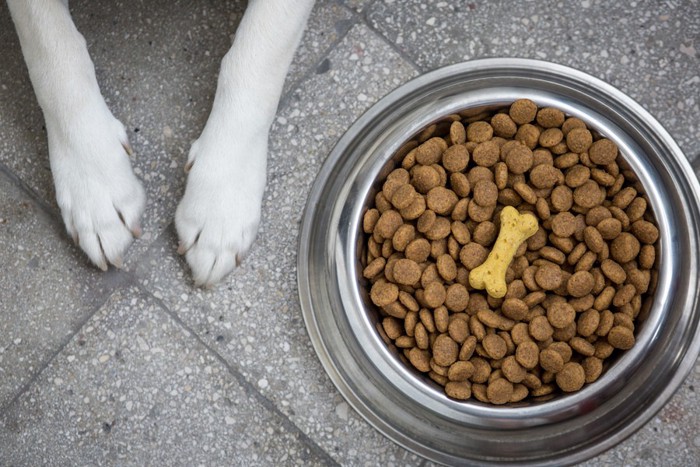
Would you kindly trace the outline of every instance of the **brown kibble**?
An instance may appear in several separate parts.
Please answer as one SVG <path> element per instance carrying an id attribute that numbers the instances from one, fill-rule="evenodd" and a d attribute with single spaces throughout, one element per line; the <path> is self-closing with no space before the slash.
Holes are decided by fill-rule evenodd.
<path id="1" fill-rule="evenodd" d="M 578 334 L 584 337 L 587 337 L 594 334 L 598 328 L 600 321 L 600 314 L 597 310 L 593 309 L 589 309 L 584 312 L 579 316 L 577 324 L 577 330 Z"/>
<path id="2" fill-rule="evenodd" d="M 599 204 L 601 200 L 601 192 L 598 184 L 592 180 L 588 180 L 575 189 L 573 195 L 574 202 L 583 208 L 591 208 Z"/>
<path id="3" fill-rule="evenodd" d="M 605 243 L 602 236 L 598 230 L 595 227 L 589 226 L 584 229 L 583 234 L 584 240 L 587 246 L 591 251 L 595 253 L 599 253 L 604 249 Z"/>
<path id="4" fill-rule="evenodd" d="M 528 326 L 529 333 L 535 340 L 540 341 L 545 341 L 551 337 L 554 330 L 548 320 L 545 316 L 537 316 L 531 320 Z"/>
<path id="5" fill-rule="evenodd" d="M 472 152 L 472 158 L 477 165 L 484 167 L 490 167 L 500 160 L 500 149 L 496 143 L 492 141 L 485 141 L 477 145 Z"/>
<path id="6" fill-rule="evenodd" d="M 432 347 L 433 357 L 436 364 L 444 367 L 448 367 L 456 361 L 459 351 L 459 346 L 448 334 L 441 334 L 436 337 Z"/>
<path id="7" fill-rule="evenodd" d="M 576 312 L 572 306 L 565 301 L 558 301 L 551 304 L 547 309 L 547 318 L 550 324 L 555 328 L 560 329 L 565 328 L 575 321 L 576 316 Z"/>
<path id="8" fill-rule="evenodd" d="M 373 208 L 368 210 L 363 217 L 363 231 L 366 233 L 372 233 L 381 214 L 377 209 Z"/>
<path id="9" fill-rule="evenodd" d="M 510 331 L 515 324 L 515 322 L 490 310 L 481 310 L 476 313 L 478 321 L 482 323 L 486 326 L 504 331 Z"/>
<path id="10" fill-rule="evenodd" d="M 462 173 L 452 173 L 450 176 L 450 183 L 453 190 L 457 195 L 461 197 L 465 197 L 469 195 L 471 190 L 471 186 L 469 181 L 466 175 Z"/>
<path id="11" fill-rule="evenodd" d="M 489 221 L 485 221 L 478 224 L 474 229 L 472 236 L 472 240 L 484 246 L 488 246 L 492 244 L 496 239 L 498 234 L 498 230 L 495 224 Z"/>
<path id="12" fill-rule="evenodd" d="M 522 382 L 525 377 L 527 373 L 526 369 L 519 364 L 515 356 L 512 355 L 505 358 L 501 366 L 501 370 L 506 379 L 513 383 L 518 383 Z"/>
<path id="13" fill-rule="evenodd" d="M 386 262 L 385 258 L 381 257 L 376 258 L 365 267 L 363 271 L 363 277 L 368 278 L 366 279 L 371 279 L 380 274 L 384 269 Z"/>
<path id="14" fill-rule="evenodd" d="M 508 152 L 505 158 L 505 162 L 510 172 L 514 174 L 523 174 L 529 170 L 533 165 L 534 158 L 533 153 L 528 147 L 522 144 L 517 144 Z"/>
<path id="15" fill-rule="evenodd" d="M 414 240 L 416 235 L 414 226 L 410 224 L 404 224 L 398 228 L 392 238 L 392 245 L 394 250 L 399 251 L 404 251 L 410 242 Z"/>
<path id="16" fill-rule="evenodd" d="M 460 145 L 466 143 L 466 131 L 462 123 L 458 121 L 455 121 L 451 123 L 449 134 L 450 140 L 453 145 Z"/>
<path id="17" fill-rule="evenodd" d="M 607 335 L 607 340 L 614 348 L 626 350 L 630 349 L 635 343 L 635 339 L 633 331 L 627 327 L 619 325 L 612 327 L 612 328 Z"/>
<path id="18" fill-rule="evenodd" d="M 492 138 L 493 134 L 493 129 L 489 123 L 482 121 L 478 121 L 469 124 L 466 131 L 467 135 L 467 140 L 473 142 L 480 143 L 488 141 Z"/>
<path id="19" fill-rule="evenodd" d="M 641 242 L 645 244 L 653 244 L 658 240 L 659 236 L 659 231 L 657 227 L 649 221 L 642 220 L 638 220 L 631 224 L 630 228 L 630 232 Z"/>
<path id="20" fill-rule="evenodd" d="M 606 259 L 601 262 L 601 269 L 604 275 L 614 283 L 619 285 L 623 283 L 627 279 L 627 275 L 623 268 L 619 264 L 612 260 Z"/>
<path id="21" fill-rule="evenodd" d="M 643 245 L 640 250 L 639 256 L 638 257 L 639 267 L 645 269 L 651 269 L 655 263 L 656 255 L 656 251 L 653 245 Z"/>
<path id="22" fill-rule="evenodd" d="M 586 296 L 592 291 L 595 284 L 595 280 L 592 274 L 587 271 L 578 271 L 571 275 L 571 276 L 567 282 L 567 292 L 572 296 L 576 298 Z"/>
<path id="23" fill-rule="evenodd" d="M 408 358 L 411 363 L 418 371 L 426 373 L 430 371 L 430 353 L 417 347 L 412 347 L 408 352 Z"/>
<path id="24" fill-rule="evenodd" d="M 552 218 L 552 231 L 557 235 L 561 237 L 568 237 L 573 235 L 576 229 L 576 221 L 575 217 L 572 213 L 568 212 L 561 212 Z"/>
<path id="25" fill-rule="evenodd" d="M 574 117 L 568 117 L 562 125 L 562 131 L 566 136 L 572 130 L 576 128 L 587 128 L 585 122 L 584 122 L 578 118 Z"/>
<path id="26" fill-rule="evenodd" d="M 622 223 L 618 219 L 612 218 L 607 218 L 609 219 L 604 219 L 599 222 L 596 227 L 600 233 L 603 239 L 608 241 L 616 239 L 622 231 Z"/>
<path id="27" fill-rule="evenodd" d="M 400 210 L 400 215 L 406 220 L 414 220 L 418 218 L 425 211 L 426 207 L 425 200 L 423 196 L 415 196 L 413 201 L 411 205 L 405 208 Z"/>
<path id="28" fill-rule="evenodd" d="M 565 392 L 575 392 L 582 388 L 585 382 L 585 372 L 583 368 L 580 364 L 572 362 L 568 362 L 563 367 L 556 375 L 556 382 L 560 389 Z"/>
<path id="29" fill-rule="evenodd" d="M 590 384 L 598 379 L 602 373 L 603 369 L 603 361 L 600 359 L 592 356 L 584 359 L 581 363 L 584 370 L 585 376 L 585 382 Z"/>
<path id="30" fill-rule="evenodd" d="M 447 148 L 446 142 L 441 138 L 437 137 L 433 137 L 424 142 L 415 149 L 415 158 L 418 163 L 424 166 L 428 166 L 440 162 L 442 154 Z"/>
<path id="31" fill-rule="evenodd" d="M 433 315 L 434 326 L 437 331 L 442 333 L 447 332 L 449 324 L 449 312 L 445 306 L 439 306 L 434 310 Z"/>
<path id="32" fill-rule="evenodd" d="M 466 381 L 474 374 L 475 370 L 473 363 L 466 361 L 457 361 L 450 366 L 448 370 L 447 376 L 450 381 Z"/>
<path id="33" fill-rule="evenodd" d="M 469 203 L 468 208 L 468 215 L 471 220 L 478 223 L 487 221 L 492 219 L 494 211 L 496 207 L 496 203 L 488 206 L 484 206 L 477 204 L 473 198 Z"/>
<path id="34" fill-rule="evenodd" d="M 534 149 L 537 145 L 539 138 L 540 132 L 540 128 L 530 124 L 525 124 L 520 126 L 515 135 L 515 140 L 520 142 L 529 148 Z"/>
<path id="35" fill-rule="evenodd" d="M 385 317 L 382 321 L 382 326 L 386 334 L 390 339 L 394 340 L 399 337 L 402 333 L 402 327 L 399 320 L 392 317 Z"/>
<path id="36" fill-rule="evenodd" d="M 447 281 L 451 281 L 455 279 L 457 274 L 457 267 L 455 262 L 453 258 L 448 254 L 442 254 L 437 257 L 436 262 L 437 269 L 441 277 Z"/>
<path id="37" fill-rule="evenodd" d="M 506 344 L 503 338 L 495 334 L 489 334 L 483 339 L 482 344 L 489 357 L 496 360 L 503 358 L 505 356 L 507 349 Z"/>
<path id="38" fill-rule="evenodd" d="M 451 231 L 453 236 L 460 244 L 465 245 L 471 241 L 471 235 L 469 230 L 463 222 L 458 221 L 454 221 L 451 225 Z"/>
<path id="39" fill-rule="evenodd" d="M 581 165 L 576 165 L 567 170 L 565 180 L 566 185 L 572 188 L 577 188 L 581 186 L 589 180 L 591 172 L 589 168 L 585 166 Z"/>
<path id="40" fill-rule="evenodd" d="M 512 138 L 515 134 L 517 130 L 517 125 L 511 118 L 508 114 L 500 113 L 495 115 L 491 119 L 491 125 L 493 129 L 495 135 L 500 137 L 507 138 Z"/>
<path id="41" fill-rule="evenodd" d="M 393 210 L 387 210 L 381 214 L 375 225 L 374 232 L 378 234 L 385 239 L 390 239 L 399 227 L 403 224 L 403 220 L 398 212 Z"/>
<path id="42" fill-rule="evenodd" d="M 561 185 L 555 187 L 552 192 L 550 198 L 551 204 L 553 208 L 557 211 L 562 212 L 569 211 L 573 204 L 573 193 L 568 186 Z"/>
<path id="43" fill-rule="evenodd" d="M 395 189 L 391 198 L 391 203 L 396 209 L 401 210 L 409 207 L 415 200 L 417 194 L 415 188 L 410 184 L 406 183 L 401 185 Z"/>
<path id="44" fill-rule="evenodd" d="M 440 175 L 438 171 L 431 166 L 418 166 L 411 170 L 412 176 L 412 184 L 419 193 L 426 194 L 431 189 L 439 185 L 440 183 Z"/>
<path id="45" fill-rule="evenodd" d="M 458 201 L 457 195 L 451 190 L 441 186 L 438 186 L 433 188 L 427 193 L 426 202 L 429 209 L 440 215 L 446 215 L 450 213 Z"/>
<path id="46" fill-rule="evenodd" d="M 548 128 L 541 133 L 539 137 L 539 145 L 546 148 L 550 148 L 557 145 L 562 141 L 564 136 L 562 132 L 559 128 Z"/>
<path id="47" fill-rule="evenodd" d="M 587 151 L 590 147 L 593 141 L 591 132 L 585 128 L 573 128 L 566 135 L 566 142 L 569 149 L 575 153 L 581 153 Z"/>
<path id="48" fill-rule="evenodd" d="M 544 128 L 556 128 L 561 127 L 565 120 L 565 115 L 561 110 L 550 107 L 540 109 L 537 113 L 536 119 L 538 124 Z"/>
<path id="49" fill-rule="evenodd" d="M 553 349 L 548 348 L 541 351 L 539 357 L 539 362 L 541 367 L 545 370 L 553 373 L 557 373 L 563 369 L 565 361 L 560 353 Z"/>
<path id="50" fill-rule="evenodd" d="M 461 284 L 455 283 L 457 284 L 452 284 L 447 288 L 445 300 L 444 302 L 447 309 L 453 312 L 460 312 L 465 310 L 468 305 L 470 297 L 466 287 Z"/>
<path id="51" fill-rule="evenodd" d="M 424 300 L 427 306 L 431 308 L 435 308 L 440 307 L 444 303 L 446 296 L 446 292 L 445 288 L 441 283 L 437 282 L 432 282 L 425 286 L 424 291 Z"/>
<path id="52" fill-rule="evenodd" d="M 506 298 L 502 305 L 502 312 L 504 316 L 515 321 L 519 321 L 525 318 L 529 311 L 529 307 L 524 301 L 517 298 Z"/>
<path id="53" fill-rule="evenodd" d="M 469 336 L 469 330 L 467 318 L 460 317 L 451 320 L 448 326 L 448 333 L 453 340 L 459 344 L 462 344 Z M 453 316 L 459 316 L 458 314 Z"/>
<path id="54" fill-rule="evenodd" d="M 539 363 L 539 346 L 533 341 L 525 341 L 517 345 L 515 357 L 521 366 L 527 369 L 533 369 Z"/>
<path id="55" fill-rule="evenodd" d="M 460 144 L 449 147 L 442 155 L 442 164 L 445 169 L 450 172 L 461 172 L 466 168 L 469 161 L 469 154 L 465 146 Z"/>
<path id="56" fill-rule="evenodd" d="M 381 307 L 388 305 L 398 299 L 399 293 L 398 285 L 389 283 L 390 282 L 376 281 L 371 288 L 370 297 L 374 304 Z"/>
<path id="57" fill-rule="evenodd" d="M 404 253 L 406 258 L 414 261 L 419 264 L 425 262 L 429 256 L 431 250 L 431 246 L 429 241 L 423 238 L 419 238 L 410 242 L 405 249 Z"/>
<path id="58" fill-rule="evenodd" d="M 522 199 L 526 202 L 530 204 L 535 204 L 538 199 L 537 195 L 533 189 L 527 184 L 523 182 L 517 182 L 513 185 L 513 189 L 522 197 Z"/>
<path id="59" fill-rule="evenodd" d="M 630 222 L 634 222 L 642 218 L 646 212 L 647 206 L 647 202 L 644 198 L 640 197 L 636 197 L 628 206 L 626 209 L 626 213 Z"/>
<path id="60" fill-rule="evenodd" d="M 406 285 L 414 285 L 419 281 L 422 273 L 420 266 L 414 261 L 405 258 L 395 261 L 393 269 L 393 276 L 396 283 Z"/>
<path id="61" fill-rule="evenodd" d="M 504 404 L 510 401 L 513 395 L 513 384 L 505 378 L 498 378 L 488 384 L 486 391 L 487 399 L 492 403 L 498 405 Z"/>
<path id="62" fill-rule="evenodd" d="M 473 269 L 482 264 L 486 259 L 489 252 L 485 247 L 477 243 L 474 242 L 464 245 L 460 251 L 459 260 L 469 270 Z"/>
<path id="63" fill-rule="evenodd" d="M 562 272 L 559 266 L 549 263 L 551 264 L 544 264 L 538 268 L 535 274 L 535 280 L 538 286 L 545 290 L 555 290 L 561 285 L 562 279 Z"/>
<path id="64" fill-rule="evenodd" d="M 470 334 L 465 340 L 460 350 L 459 355 L 459 360 L 466 361 L 471 359 L 476 348 L 477 340 L 476 336 Z"/>
<path id="65" fill-rule="evenodd" d="M 517 124 L 520 125 L 533 121 L 537 114 L 537 105 L 532 101 L 528 99 L 518 99 L 510 106 L 509 113 L 510 118 Z"/>
<path id="66" fill-rule="evenodd" d="M 449 381 L 445 386 L 445 393 L 450 397 L 454 399 L 461 400 L 465 400 L 470 399 L 472 395 L 471 384 L 467 381 Z"/>
<path id="67" fill-rule="evenodd" d="M 448 237 L 451 232 L 451 222 L 446 217 L 438 216 L 428 231 L 425 232 L 425 235 L 428 240 L 440 240 L 444 238 Z"/>
<path id="68" fill-rule="evenodd" d="M 494 206 L 497 202 L 498 198 L 498 189 L 492 181 L 481 180 L 474 186 L 473 200 L 481 206 L 486 207 Z"/>
<path id="69" fill-rule="evenodd" d="M 610 254 L 613 259 L 619 263 L 626 263 L 635 259 L 640 252 L 641 245 L 638 239 L 633 235 L 624 231 L 616 238 L 612 242 L 610 246 Z"/>
<path id="70" fill-rule="evenodd" d="M 609 139 L 604 138 L 592 143 L 592 144 L 588 152 L 591 162 L 598 165 L 608 165 L 615 161 L 618 153 L 617 145 Z"/>
<path id="71" fill-rule="evenodd" d="M 530 180 L 534 187 L 541 189 L 546 188 L 551 188 L 556 184 L 564 179 L 564 177 L 561 171 L 553 166 L 542 164 L 533 168 L 530 172 Z"/>

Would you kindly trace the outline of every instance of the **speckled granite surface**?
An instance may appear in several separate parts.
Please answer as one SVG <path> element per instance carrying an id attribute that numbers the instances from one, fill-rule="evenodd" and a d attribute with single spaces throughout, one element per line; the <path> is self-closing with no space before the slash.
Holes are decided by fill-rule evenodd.
<path id="1" fill-rule="evenodd" d="M 425 465 L 429 463 L 385 439 L 351 409 L 327 378 L 307 338 L 297 296 L 295 270 L 298 227 L 308 191 L 322 162 L 343 131 L 371 104 L 404 81 L 439 66 L 481 57 L 514 56 L 545 59 L 577 68 L 610 82 L 638 101 L 665 125 L 691 160 L 700 155 L 700 9 L 698 0 L 617 2 L 348 0 L 318 2 L 292 68 L 271 136 L 268 184 L 257 243 L 247 261 L 219 287 L 208 292 L 192 288 L 185 263 L 176 254 L 172 218 L 185 181 L 182 170 L 190 143 L 204 125 L 213 96 L 219 59 L 226 51 L 245 6 L 237 2 L 103 2 L 71 1 L 75 22 L 86 37 L 104 95 L 114 114 L 127 125 L 136 154 L 134 164 L 150 198 L 144 221 L 145 235 L 132 246 L 125 270 L 99 273 L 71 246 L 61 224 L 51 182 L 42 117 L 29 82 L 6 5 L 0 5 L 0 201 L 0 465 L 335 465 Z M 670 403 L 636 435 L 584 465 L 697 465 L 700 458 L 700 401 L 697 396 L 700 368 L 698 364 Z"/>

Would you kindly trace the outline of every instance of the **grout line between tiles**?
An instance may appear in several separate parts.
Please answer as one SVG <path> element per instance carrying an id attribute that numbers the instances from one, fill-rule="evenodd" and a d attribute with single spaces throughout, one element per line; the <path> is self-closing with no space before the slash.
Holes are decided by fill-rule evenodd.
<path id="1" fill-rule="evenodd" d="M 49 204 L 41 197 L 29 186 L 22 180 L 8 167 L 0 161 L 0 172 L 4 175 L 19 189 L 26 195 L 54 220 L 60 222 L 62 226 L 60 214 L 54 207 Z"/>
<path id="2" fill-rule="evenodd" d="M 352 14 L 350 19 L 348 20 L 348 26 L 324 51 L 319 57 L 318 59 L 308 66 L 305 72 L 290 84 L 286 91 L 282 96 L 278 104 L 278 110 L 284 107 L 291 98 L 295 90 L 299 88 L 302 83 L 308 80 L 318 67 L 348 34 L 349 32 L 359 21 L 356 13 L 349 9 L 345 5 L 341 3 L 340 6 L 348 10 Z"/>
<path id="3" fill-rule="evenodd" d="M 136 281 L 131 278 L 129 273 L 113 270 L 109 272 L 105 273 L 105 280 L 113 282 L 103 298 L 94 304 L 94 309 L 78 322 L 71 333 L 66 336 L 54 350 L 38 366 L 38 367 L 28 380 L 19 388 L 14 396 L 4 405 L 0 407 L 0 417 L 4 416 L 9 410 L 34 384 L 39 377 L 54 360 L 95 315 L 109 300 L 116 292 L 126 287 Z"/>
<path id="4" fill-rule="evenodd" d="M 383 41 L 396 53 L 420 74 L 424 73 L 427 71 L 420 66 L 396 44 L 385 36 L 381 31 L 374 27 L 368 17 L 369 11 L 374 2 L 372 2 L 363 9 L 360 13 L 362 23 L 379 37 Z"/>
<path id="5" fill-rule="evenodd" d="M 340 465 L 322 448 L 292 421 L 269 399 L 260 392 L 254 385 L 250 383 L 240 371 L 229 363 L 225 358 L 209 345 L 173 311 L 160 299 L 154 296 L 149 290 L 136 281 L 135 286 L 145 295 L 150 299 L 156 302 L 161 309 L 176 323 L 201 345 L 217 360 L 224 366 L 242 388 L 268 411 L 278 417 L 281 421 L 282 426 L 290 433 L 296 433 L 299 440 L 305 445 L 314 453 L 323 460 L 324 465 L 331 465 L 336 466 Z"/>

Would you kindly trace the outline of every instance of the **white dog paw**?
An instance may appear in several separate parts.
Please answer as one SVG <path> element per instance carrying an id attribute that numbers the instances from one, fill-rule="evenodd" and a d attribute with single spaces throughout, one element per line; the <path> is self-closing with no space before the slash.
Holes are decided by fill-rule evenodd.
<path id="1" fill-rule="evenodd" d="M 175 221 L 180 242 L 178 253 L 184 254 L 191 269 L 195 285 L 209 287 L 218 282 L 235 268 L 245 257 L 255 238 L 259 226 L 262 199 L 266 175 L 266 139 L 249 143 L 234 142 L 227 138 L 203 138 L 193 143 L 187 167 L 189 171 L 185 193 L 177 209 Z"/>
<path id="2" fill-rule="evenodd" d="M 105 109 L 71 122 L 69 127 L 63 122 L 47 122 L 50 159 L 57 199 L 67 231 L 94 264 L 103 270 L 107 270 L 109 263 L 117 267 L 122 267 L 124 253 L 134 238 L 141 235 L 140 219 L 145 207 L 146 199 L 144 189 L 132 171 L 128 156 L 131 152 L 124 126 Z"/>

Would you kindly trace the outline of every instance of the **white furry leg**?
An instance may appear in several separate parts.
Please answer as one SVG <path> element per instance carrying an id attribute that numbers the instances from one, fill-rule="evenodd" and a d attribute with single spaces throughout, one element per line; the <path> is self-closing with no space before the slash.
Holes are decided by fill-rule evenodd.
<path id="1" fill-rule="evenodd" d="M 48 137 L 50 162 L 56 190 L 56 196 L 67 230 L 96 266 L 104 270 L 111 264 L 121 266 L 124 252 L 134 237 L 140 235 L 139 219 L 145 207 L 145 192 L 132 171 L 127 152 L 131 152 L 124 127 L 109 111 L 100 93 L 95 74 L 84 40 L 73 24 L 65 1 L 58 0 L 8 0 L 36 96 L 44 114 Z"/>
<path id="2" fill-rule="evenodd" d="M 210 287 L 232 271 L 249 250 L 257 231 L 265 182 L 268 132 L 275 114 L 288 68 L 314 2 L 310 0 L 252 0 L 238 29 L 234 43 L 222 62 L 213 108 L 201 136 L 191 147 L 187 166 L 190 170 L 185 193 L 176 213 L 176 227 L 180 240 L 179 252 L 185 254 L 196 284 Z"/>

